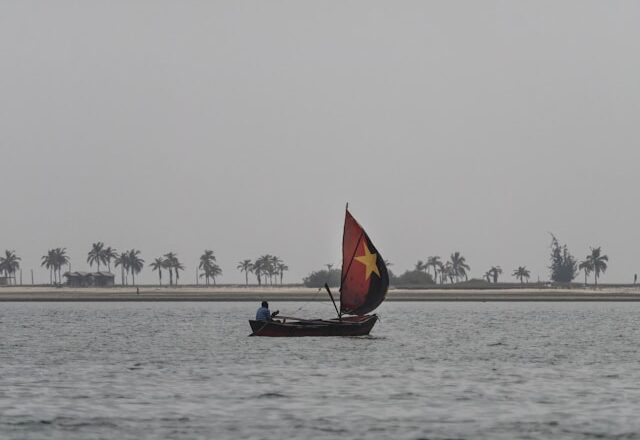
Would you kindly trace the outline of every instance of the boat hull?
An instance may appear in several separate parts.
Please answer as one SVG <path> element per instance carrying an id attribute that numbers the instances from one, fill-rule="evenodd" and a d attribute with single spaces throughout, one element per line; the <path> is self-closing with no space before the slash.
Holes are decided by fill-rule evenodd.
<path id="1" fill-rule="evenodd" d="M 281 337 L 326 336 L 361 336 L 368 335 L 378 319 L 377 314 L 361 316 L 344 317 L 340 320 L 336 319 L 328 320 L 304 320 L 288 322 L 268 321 L 259 321 L 249 320 L 253 332 L 251 336 Z"/>

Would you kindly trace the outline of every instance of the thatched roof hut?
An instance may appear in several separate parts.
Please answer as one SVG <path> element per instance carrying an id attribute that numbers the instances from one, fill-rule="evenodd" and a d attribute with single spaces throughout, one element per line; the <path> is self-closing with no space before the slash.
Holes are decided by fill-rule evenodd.
<path id="1" fill-rule="evenodd" d="M 78 272 L 67 272 L 63 275 L 67 280 L 66 284 L 71 287 L 110 287 L 114 286 L 115 275 L 109 272 L 82 272 L 76 271 Z"/>

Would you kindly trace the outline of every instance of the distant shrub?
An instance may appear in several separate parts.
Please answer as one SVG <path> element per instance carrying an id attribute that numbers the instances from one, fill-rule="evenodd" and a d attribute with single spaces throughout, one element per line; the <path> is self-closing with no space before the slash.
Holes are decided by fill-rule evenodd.
<path id="1" fill-rule="evenodd" d="M 303 279 L 303 284 L 307 287 L 313 287 L 318 288 L 323 287 L 326 282 L 330 287 L 336 287 L 340 286 L 341 280 L 341 270 L 335 269 L 329 270 L 321 270 L 313 272 Z"/>
<path id="2" fill-rule="evenodd" d="M 414 270 L 404 272 L 401 276 L 394 277 L 393 284 L 398 287 L 407 286 L 411 286 L 416 287 L 432 285 L 435 283 L 431 275 L 422 271 Z"/>
<path id="3" fill-rule="evenodd" d="M 569 283 L 577 276 L 577 263 L 574 257 L 570 253 L 566 245 L 561 245 L 553 234 L 551 234 L 552 239 L 551 246 L 551 266 L 549 267 L 551 271 L 551 280 L 560 283 Z"/>
<path id="4" fill-rule="evenodd" d="M 398 277 L 388 268 L 387 267 L 387 271 L 389 279 L 389 283 L 392 285 L 396 285 Z"/>

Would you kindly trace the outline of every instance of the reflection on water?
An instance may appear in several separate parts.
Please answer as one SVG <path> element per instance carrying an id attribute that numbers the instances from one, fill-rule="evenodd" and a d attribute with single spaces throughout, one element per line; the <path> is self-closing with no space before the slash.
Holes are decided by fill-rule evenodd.
<path id="1" fill-rule="evenodd" d="M 3 303 L 0 309 L 0 437 L 17 439 L 160 438 L 272 439 L 277 438 L 347 439 L 532 438 L 640 438 L 639 311 L 638 303 L 385 303 L 380 310 L 381 320 L 368 338 L 250 338 L 248 321 L 258 304 L 242 303 Z M 275 303 L 283 314 L 331 317 L 331 309 L 322 304 Z"/>

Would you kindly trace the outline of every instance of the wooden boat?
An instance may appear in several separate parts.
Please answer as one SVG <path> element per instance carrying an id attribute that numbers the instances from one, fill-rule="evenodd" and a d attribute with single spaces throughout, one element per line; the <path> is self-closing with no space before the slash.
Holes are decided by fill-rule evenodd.
<path id="1" fill-rule="evenodd" d="M 253 332 L 250 336 L 289 337 L 296 336 L 359 336 L 368 335 L 378 319 L 377 314 L 367 314 L 374 310 L 384 301 L 388 288 L 389 280 L 386 264 L 366 233 L 350 213 L 347 206 L 345 217 L 342 248 L 343 254 L 340 291 L 340 307 L 337 306 L 329 286 L 324 284 L 339 317 L 331 319 L 308 319 L 281 317 L 277 320 L 263 321 L 249 320 Z"/>
<path id="2" fill-rule="evenodd" d="M 361 336 L 368 335 L 378 319 L 377 315 L 372 315 L 344 317 L 340 319 L 334 319 L 324 320 L 322 319 L 312 320 L 293 318 L 289 321 L 285 319 L 274 321 L 263 321 L 249 320 L 254 336 L 288 337 L 311 336 Z"/>

